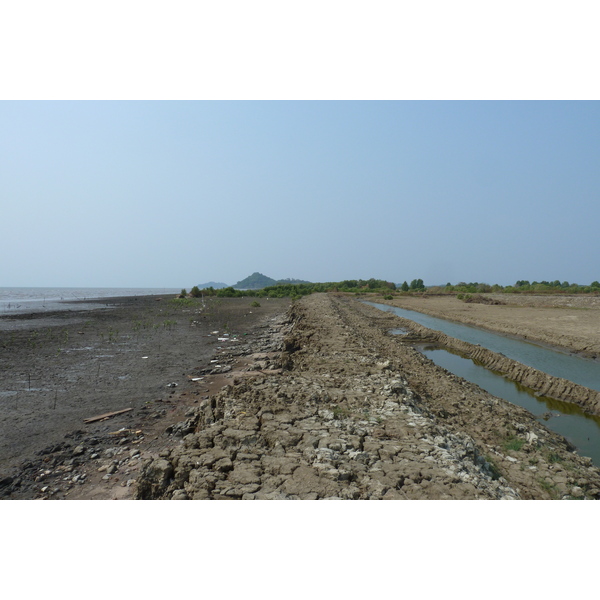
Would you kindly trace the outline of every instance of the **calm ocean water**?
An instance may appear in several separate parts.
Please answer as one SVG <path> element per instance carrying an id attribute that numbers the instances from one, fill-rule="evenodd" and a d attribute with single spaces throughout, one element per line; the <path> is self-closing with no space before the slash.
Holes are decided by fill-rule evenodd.
<path id="1" fill-rule="evenodd" d="M 34 287 L 0 287 L 0 314 L 16 314 L 30 312 L 41 312 L 73 309 L 69 301 L 127 296 L 135 296 L 179 293 L 181 289 L 167 288 L 92 288 L 58 287 L 54 288 Z"/>

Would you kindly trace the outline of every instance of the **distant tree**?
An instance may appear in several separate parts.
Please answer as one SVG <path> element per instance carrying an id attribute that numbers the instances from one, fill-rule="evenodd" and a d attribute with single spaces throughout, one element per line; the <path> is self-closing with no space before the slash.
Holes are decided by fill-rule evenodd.
<path id="1" fill-rule="evenodd" d="M 405 292 L 409 291 L 410 288 L 409 287 L 408 283 L 405 281 L 404 281 L 401 287 L 401 290 Z"/>
<path id="2" fill-rule="evenodd" d="M 422 279 L 415 279 L 413 280 L 412 280 L 410 285 L 410 289 L 415 290 L 420 290 L 425 288 L 424 284 Z"/>
<path id="3" fill-rule="evenodd" d="M 202 293 L 198 286 L 194 286 L 191 290 L 190 292 L 191 296 L 196 298 L 201 297 Z"/>

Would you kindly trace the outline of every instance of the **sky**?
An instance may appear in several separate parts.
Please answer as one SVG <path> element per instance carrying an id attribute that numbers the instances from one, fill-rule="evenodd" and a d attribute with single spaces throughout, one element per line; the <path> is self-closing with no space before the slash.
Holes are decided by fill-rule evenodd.
<path id="1" fill-rule="evenodd" d="M 0 101 L 0 174 L 2 202 L 0 286 L 82 286 L 187 287 L 213 280 L 233 284 L 256 271 L 272 277 L 325 281 L 376 277 L 399 283 L 421 277 L 427 285 L 475 281 L 508 285 L 520 279 L 589 283 L 600 278 L 598 263 L 600 204 L 600 104 L 595 101 Z"/>
<path id="2" fill-rule="evenodd" d="M 324 281 L 377 277 L 398 283 L 420 278 L 427 285 L 476 281 L 506 285 L 522 280 L 558 280 L 586 284 L 599 279 L 597 225 L 600 215 L 600 104 L 594 60 L 599 46 L 592 3 L 575 0 L 569 8 L 533 0 L 506 0 L 501 6 L 468 0 L 403 3 L 374 0 L 368 5 L 330 0 L 284 3 L 273 1 L 206 3 L 175 0 L 166 11 L 161 4 L 127 0 L 87 4 L 58 0 L 54 3 L 10 4 L 0 10 L 0 55 L 4 56 L 0 90 L 0 286 L 187 287 L 213 280 L 233 284 L 256 271 L 272 277 Z"/>

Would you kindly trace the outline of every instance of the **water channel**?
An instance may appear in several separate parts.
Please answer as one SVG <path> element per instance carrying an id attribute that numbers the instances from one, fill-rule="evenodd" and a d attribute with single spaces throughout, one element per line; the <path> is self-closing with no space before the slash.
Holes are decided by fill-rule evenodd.
<path id="1" fill-rule="evenodd" d="M 453 351 L 430 344 L 415 344 L 416 348 L 438 365 L 460 377 L 472 382 L 494 395 L 524 408 L 540 419 L 550 429 L 562 435 L 577 448 L 579 454 L 590 457 L 596 466 L 600 466 L 600 417 L 585 414 L 578 406 L 537 395 L 531 390 L 496 373 Z M 447 335 L 473 344 L 477 344 L 544 372 L 576 382 L 600 391 L 600 367 L 597 362 L 524 341 L 506 337 L 473 327 L 455 323 L 413 311 L 370 302 L 365 303 L 418 323 L 430 329 L 441 331 Z M 392 330 L 392 333 L 407 333 L 402 330 Z"/>

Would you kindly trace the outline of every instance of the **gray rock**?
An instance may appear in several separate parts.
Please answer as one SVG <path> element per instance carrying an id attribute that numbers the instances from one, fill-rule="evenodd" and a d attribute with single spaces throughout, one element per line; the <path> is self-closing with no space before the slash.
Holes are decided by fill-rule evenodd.
<path id="1" fill-rule="evenodd" d="M 174 473 L 173 465 L 167 460 L 161 458 L 156 460 L 152 460 L 147 463 L 142 470 L 141 482 L 138 488 L 137 497 L 140 499 L 159 497 L 166 489 Z"/>
<path id="2" fill-rule="evenodd" d="M 174 491 L 171 497 L 172 500 L 188 500 L 190 499 L 185 489 L 179 489 Z"/>

